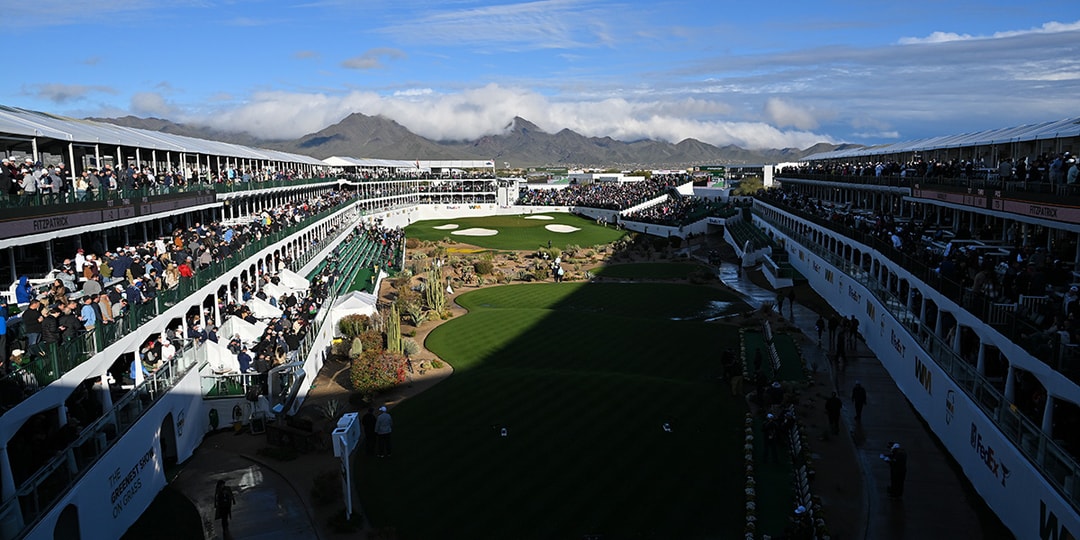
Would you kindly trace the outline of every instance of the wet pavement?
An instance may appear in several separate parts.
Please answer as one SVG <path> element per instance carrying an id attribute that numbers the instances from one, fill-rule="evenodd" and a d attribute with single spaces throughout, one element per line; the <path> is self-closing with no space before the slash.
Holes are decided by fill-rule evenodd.
<path id="1" fill-rule="evenodd" d="M 283 540 L 312 539 L 322 537 L 318 531 L 308 505 L 300 490 L 304 486 L 310 489 L 310 474 L 306 479 L 299 477 L 291 470 L 255 458 L 249 454 L 265 444 L 265 438 L 246 434 L 219 433 L 209 437 L 184 466 L 172 485 L 189 499 L 196 507 L 202 520 L 205 539 Z M 236 502 L 233 506 L 228 535 L 223 534 L 220 520 L 214 520 L 214 496 L 216 483 L 220 479 L 232 488 Z"/>
<path id="2" fill-rule="evenodd" d="M 881 540 L 959 538 L 1013 538 L 1010 532 L 997 520 L 960 472 L 959 467 L 924 424 L 873 353 L 859 340 L 845 365 L 833 364 L 831 353 L 818 343 L 815 323 L 819 314 L 796 302 L 792 321 L 804 334 L 798 341 L 808 366 L 817 373 L 817 385 L 807 392 L 810 410 L 802 420 L 809 436 L 817 476 L 812 487 L 813 494 L 820 497 L 832 540 L 862 539 Z M 776 293 L 756 286 L 745 273 L 738 275 L 734 264 L 724 263 L 718 272 L 722 281 L 740 293 L 755 308 L 766 302 L 775 303 Z M 903 498 L 896 499 L 888 497 L 889 467 L 879 456 L 887 451 L 892 442 L 899 442 L 908 452 L 908 471 Z M 837 438 L 828 436 L 824 400 L 834 389 L 843 400 L 842 424 L 845 428 Z M 850 391 L 857 380 L 867 389 L 868 399 L 861 422 L 855 420 Z M 790 318 L 789 306 L 785 303 L 783 316 Z"/>

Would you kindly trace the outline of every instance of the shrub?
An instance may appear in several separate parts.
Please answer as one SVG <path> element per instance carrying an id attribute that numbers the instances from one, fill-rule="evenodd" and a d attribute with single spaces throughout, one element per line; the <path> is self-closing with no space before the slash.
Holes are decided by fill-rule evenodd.
<path id="1" fill-rule="evenodd" d="M 381 351 L 384 347 L 384 336 L 381 332 L 374 330 L 367 330 L 357 337 L 361 340 L 363 352 L 372 351 Z"/>
<path id="2" fill-rule="evenodd" d="M 338 329 L 343 336 L 350 339 L 359 335 L 369 327 L 370 319 L 367 315 L 355 314 L 343 317 L 338 324 Z"/>
<path id="3" fill-rule="evenodd" d="M 420 241 L 415 238 L 410 237 L 405 239 L 405 247 L 410 250 L 415 249 L 420 246 Z"/>
<path id="4" fill-rule="evenodd" d="M 492 261 L 483 259 L 477 261 L 473 263 L 473 268 L 477 275 L 486 275 L 491 273 L 494 269 L 494 265 Z"/>
<path id="5" fill-rule="evenodd" d="M 363 341 L 360 336 L 357 336 L 352 339 L 351 344 L 348 355 L 350 359 L 356 358 L 362 355 L 364 348 Z"/>
<path id="6" fill-rule="evenodd" d="M 410 357 L 420 352 L 420 346 L 415 340 L 408 338 L 404 338 L 401 343 L 402 347 L 402 352 L 406 355 L 404 356 Z"/>
<path id="7" fill-rule="evenodd" d="M 434 369 L 440 369 L 442 368 L 444 364 L 441 360 L 435 359 L 431 361 L 431 367 Z"/>
<path id="8" fill-rule="evenodd" d="M 383 350 L 384 351 L 367 351 L 359 358 L 352 361 L 350 368 L 350 381 L 355 391 L 366 394 L 376 394 L 388 390 L 405 381 L 406 359 L 404 355 Z"/>

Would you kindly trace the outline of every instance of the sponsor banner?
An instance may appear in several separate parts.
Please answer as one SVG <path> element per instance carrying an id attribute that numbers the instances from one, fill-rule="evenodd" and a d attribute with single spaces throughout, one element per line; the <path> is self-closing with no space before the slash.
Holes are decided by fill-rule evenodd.
<path id="1" fill-rule="evenodd" d="M 933 200 L 974 207 L 983 208 L 988 208 L 988 198 L 981 194 L 970 194 L 929 190 L 917 188 L 912 188 L 912 196 L 915 198 L 934 199 Z"/>
<path id="2" fill-rule="evenodd" d="M 1080 223 L 1080 208 L 1062 206 L 1044 203 L 1037 203 L 1005 199 L 995 200 L 995 208 L 1002 211 L 1066 223 Z"/>
<path id="3" fill-rule="evenodd" d="M 6 222 L 0 228 L 0 238 L 11 238 L 42 233 L 74 227 L 99 223 L 103 221 L 101 209 L 93 211 L 79 212 L 53 216 L 38 217 Z"/>

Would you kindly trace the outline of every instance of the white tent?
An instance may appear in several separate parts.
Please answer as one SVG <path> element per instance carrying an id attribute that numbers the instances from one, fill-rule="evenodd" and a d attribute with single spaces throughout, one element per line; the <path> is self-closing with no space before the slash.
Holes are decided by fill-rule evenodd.
<path id="1" fill-rule="evenodd" d="M 358 314 L 371 316 L 377 312 L 377 297 L 373 294 L 361 291 L 353 291 L 341 297 L 332 307 L 330 314 L 331 321 L 335 336 L 339 336 L 338 325 L 339 321 L 346 316 Z"/>
<path id="2" fill-rule="evenodd" d="M 267 325 L 266 322 L 250 323 L 238 317 L 233 316 L 226 320 L 219 331 L 219 335 L 222 339 L 228 341 L 234 334 L 239 334 L 242 342 L 248 344 L 256 343 L 262 335 Z"/>
<path id="3" fill-rule="evenodd" d="M 300 291 L 304 291 L 308 290 L 310 284 L 309 281 L 302 276 L 288 269 L 283 269 L 278 274 L 280 281 L 280 285 L 286 288 Z"/>
<path id="4" fill-rule="evenodd" d="M 276 285 L 272 283 L 268 283 L 262 286 L 262 291 L 266 293 L 267 296 L 280 300 L 282 296 L 293 292 L 293 290 L 280 285 Z"/>
<path id="5" fill-rule="evenodd" d="M 240 369 L 239 363 L 237 359 L 237 355 L 233 354 L 225 345 L 217 343 L 208 340 L 198 346 L 202 353 L 207 360 L 209 369 L 215 374 L 235 373 L 239 373 Z"/>
<path id="6" fill-rule="evenodd" d="M 258 319 L 262 319 L 279 318 L 283 314 L 282 310 L 259 298 L 253 298 L 245 304 L 251 309 L 253 315 Z"/>

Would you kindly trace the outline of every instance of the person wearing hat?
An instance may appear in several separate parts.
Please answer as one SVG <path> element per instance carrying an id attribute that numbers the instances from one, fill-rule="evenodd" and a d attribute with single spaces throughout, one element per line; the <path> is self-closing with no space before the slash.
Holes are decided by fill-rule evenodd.
<path id="1" fill-rule="evenodd" d="M 1069 185 L 1076 185 L 1080 179 L 1077 178 L 1080 176 L 1080 168 L 1076 159 L 1077 158 L 1069 158 L 1066 163 L 1068 167 L 1066 175 L 1066 183 Z"/>
<path id="2" fill-rule="evenodd" d="M 790 519 L 790 523 L 786 529 L 784 538 L 792 540 L 812 540 L 814 537 L 812 524 L 810 514 L 805 506 L 800 505 L 795 508 L 793 515 Z"/>
<path id="3" fill-rule="evenodd" d="M 764 451 L 764 457 L 763 461 L 767 463 L 771 457 L 773 463 L 779 463 L 779 449 L 783 435 L 781 424 L 774 414 L 768 412 L 765 422 L 761 428 L 765 438 Z"/>
<path id="4" fill-rule="evenodd" d="M 893 442 L 890 446 L 890 450 L 889 454 L 881 454 L 881 459 L 888 463 L 890 468 L 890 484 L 887 489 L 889 496 L 893 498 L 899 498 L 903 495 L 906 476 L 907 464 L 907 456 L 906 452 L 899 443 Z"/>
<path id="5" fill-rule="evenodd" d="M 376 455 L 379 457 L 390 457 L 392 448 L 391 443 L 391 436 L 393 424 L 392 418 L 389 413 L 386 406 L 379 407 L 379 414 L 376 420 L 375 426 L 376 442 Z"/>

